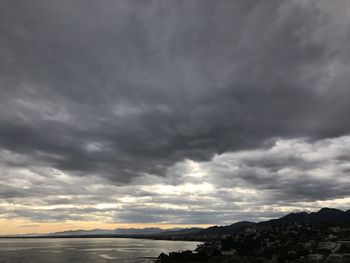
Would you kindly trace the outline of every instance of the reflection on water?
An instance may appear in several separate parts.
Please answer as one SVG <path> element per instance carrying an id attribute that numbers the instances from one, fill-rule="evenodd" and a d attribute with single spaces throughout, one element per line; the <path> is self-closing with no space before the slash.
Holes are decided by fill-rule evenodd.
<path id="1" fill-rule="evenodd" d="M 183 250 L 194 250 L 198 243 L 194 242 L 170 241 L 146 240 L 139 239 L 109 238 L 88 238 L 84 239 L 78 238 L 70 239 L 64 238 L 54 239 L 46 238 L 44 239 L 0 239 L 0 263 L 69 263 L 73 262 L 77 263 L 81 262 L 86 263 L 100 263 L 113 262 L 130 263 L 153 262 L 152 258 L 157 257 L 160 253 L 165 252 Z"/>

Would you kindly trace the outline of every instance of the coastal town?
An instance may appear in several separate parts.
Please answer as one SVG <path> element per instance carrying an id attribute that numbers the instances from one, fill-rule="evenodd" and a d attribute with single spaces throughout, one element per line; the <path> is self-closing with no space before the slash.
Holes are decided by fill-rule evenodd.
<path id="1" fill-rule="evenodd" d="M 295 222 L 287 225 L 269 226 L 265 226 L 255 225 L 245 229 L 240 233 L 218 237 L 212 240 L 199 245 L 195 251 L 172 252 L 168 255 L 162 253 L 158 258 L 158 262 L 164 263 L 181 262 L 244 262 L 269 263 L 292 262 L 350 262 L 350 224 L 317 224 L 299 223 Z"/>

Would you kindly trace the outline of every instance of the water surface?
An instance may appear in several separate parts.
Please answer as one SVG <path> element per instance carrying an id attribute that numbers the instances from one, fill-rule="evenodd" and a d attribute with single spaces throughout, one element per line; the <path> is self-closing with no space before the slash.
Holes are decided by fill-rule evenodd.
<path id="1" fill-rule="evenodd" d="M 59 238 L 55 239 L 49 238 L 43 239 L 0 239 L 0 263 L 85 263 L 105 263 L 109 262 L 130 263 L 153 262 L 152 258 L 156 257 L 163 252 L 167 253 L 171 251 L 187 250 L 191 250 L 195 249 L 198 243 L 194 242 L 174 241 L 149 240 L 139 239 L 115 238 Z"/>

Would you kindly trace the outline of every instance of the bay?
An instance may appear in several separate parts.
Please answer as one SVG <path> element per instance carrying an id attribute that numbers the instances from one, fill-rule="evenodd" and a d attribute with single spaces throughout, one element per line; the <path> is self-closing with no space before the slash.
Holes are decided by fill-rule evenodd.
<path id="1" fill-rule="evenodd" d="M 0 263 L 93 263 L 107 263 L 112 262 L 129 263 L 154 262 L 154 258 L 161 253 L 166 253 L 173 251 L 194 250 L 199 243 L 197 242 L 173 241 L 137 239 L 123 238 L 37 238 L 9 239 L 0 239 Z"/>

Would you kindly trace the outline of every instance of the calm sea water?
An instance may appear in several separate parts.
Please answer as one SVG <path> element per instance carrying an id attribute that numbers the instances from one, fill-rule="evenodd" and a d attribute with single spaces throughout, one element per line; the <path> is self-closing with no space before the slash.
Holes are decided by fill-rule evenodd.
<path id="1" fill-rule="evenodd" d="M 198 243 L 194 242 L 170 241 L 165 241 L 121 238 L 89 238 L 83 239 L 79 238 L 75 239 L 62 238 L 56 239 L 44 238 L 46 239 L 0 239 L 0 263 L 92 263 L 104 263 L 108 262 L 130 263 L 153 262 L 152 257 L 157 257 L 160 253 L 181 250 L 191 250 L 195 249 Z"/>

